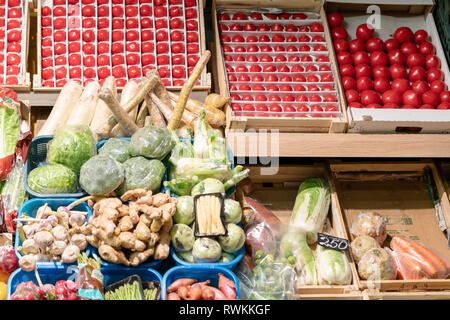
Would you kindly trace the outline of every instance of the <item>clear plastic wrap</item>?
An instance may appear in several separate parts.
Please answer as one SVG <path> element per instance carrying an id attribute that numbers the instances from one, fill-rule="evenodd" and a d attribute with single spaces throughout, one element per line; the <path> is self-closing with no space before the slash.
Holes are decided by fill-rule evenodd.
<path id="1" fill-rule="evenodd" d="M 57 163 L 62 164 L 68 167 L 78 174 L 83 164 L 97 153 L 96 145 L 97 141 L 89 127 L 85 125 L 72 125 L 68 126 L 65 126 L 58 130 L 48 146 L 47 161 L 51 163 Z"/>
<path id="2" fill-rule="evenodd" d="M 123 183 L 118 190 L 120 194 L 122 194 L 129 190 L 132 190 L 140 188 L 153 191 L 155 193 L 159 191 L 165 171 L 165 167 L 162 162 L 156 159 L 149 160 L 144 157 L 141 156 L 135 157 L 129 159 L 122 164 L 125 171 L 125 178 Z"/>
<path id="3" fill-rule="evenodd" d="M 318 281 L 320 285 L 346 285 L 351 284 L 352 278 L 352 273 L 350 267 L 350 265 L 345 252 L 340 251 L 326 248 L 319 245 L 318 244 L 316 252 L 317 264 L 317 269 Z"/>
<path id="4" fill-rule="evenodd" d="M 174 147 L 175 143 L 172 138 L 170 132 L 166 129 L 151 126 L 147 126 L 139 129 L 135 132 L 131 138 L 130 145 L 130 151 L 132 156 L 143 156 L 147 158 L 163 159 L 172 149 Z"/>
<path id="5" fill-rule="evenodd" d="M 394 236 L 390 244 L 392 250 L 388 250 L 396 264 L 398 278 L 407 280 L 428 279 L 447 279 L 450 275 L 450 259 L 421 243 L 399 236 Z"/>
<path id="6" fill-rule="evenodd" d="M 375 248 L 379 248 L 380 246 L 377 241 L 373 238 L 369 236 L 365 235 L 360 235 L 362 236 L 358 236 L 351 242 L 350 246 L 352 254 L 356 262 L 358 263 L 364 254 L 371 249 Z"/>
<path id="7" fill-rule="evenodd" d="M 81 168 L 80 175 L 80 186 L 91 195 L 106 195 L 110 193 L 120 186 L 124 182 L 125 172 L 124 167 L 119 162 L 108 156 L 97 155 L 88 160 Z"/>
<path id="8" fill-rule="evenodd" d="M 123 163 L 132 157 L 129 150 L 130 146 L 130 141 L 116 138 L 112 138 L 107 140 L 104 145 L 98 150 L 98 155 L 109 155 L 117 161 Z"/>
<path id="9" fill-rule="evenodd" d="M 351 227 L 350 232 L 355 236 L 367 235 L 376 239 L 380 246 L 382 245 L 387 236 L 386 227 L 386 219 L 379 214 L 374 212 L 361 212 L 356 218 Z"/>
<path id="10" fill-rule="evenodd" d="M 61 164 L 46 164 L 32 170 L 28 176 L 28 185 L 31 190 L 38 193 L 43 194 L 72 193 L 76 192 L 78 188 L 78 181 L 77 174 L 73 170 Z"/>
<path id="11" fill-rule="evenodd" d="M 392 280 L 396 279 L 397 271 L 394 260 L 391 256 L 385 249 L 381 248 L 373 248 L 366 252 L 362 257 L 358 264 L 358 272 L 362 280 Z"/>

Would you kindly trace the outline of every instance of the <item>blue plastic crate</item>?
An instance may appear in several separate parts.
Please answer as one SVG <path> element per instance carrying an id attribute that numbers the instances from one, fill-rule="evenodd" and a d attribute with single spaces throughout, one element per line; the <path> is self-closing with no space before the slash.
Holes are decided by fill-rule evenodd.
<path id="1" fill-rule="evenodd" d="M 18 212 L 18 218 L 20 218 L 24 212 L 28 216 L 35 217 L 37 213 L 38 209 L 46 203 L 52 210 L 56 211 L 59 206 L 66 206 L 77 200 L 76 198 L 36 198 L 29 200 L 22 205 Z M 87 220 L 93 214 L 90 208 L 86 203 L 82 203 L 73 208 L 75 210 L 88 212 Z M 18 246 L 22 244 L 16 227 L 15 240 L 15 254 L 19 260 L 22 256 L 18 250 Z M 38 265 L 57 266 L 61 266 L 68 265 L 60 262 L 38 262 Z M 88 256 L 91 251 L 89 244 L 85 251 Z"/>
<path id="2" fill-rule="evenodd" d="M 159 281 L 162 288 L 162 276 L 157 271 L 150 268 L 140 267 L 135 268 L 123 268 L 119 270 L 105 269 L 102 268 L 101 271 L 104 277 L 104 287 L 126 278 L 127 277 L 136 274 L 140 276 L 141 280 L 146 281 Z M 75 275 L 79 272 L 77 268 L 69 268 L 66 266 L 43 266 L 39 265 L 37 268 L 41 279 L 44 284 L 49 283 L 54 284 L 60 280 L 67 280 L 72 276 L 71 280 L 76 281 Z M 18 269 L 12 273 L 8 280 L 7 287 L 7 300 L 13 294 L 18 284 L 23 282 L 32 281 L 37 284 L 37 281 L 34 272 L 27 272 L 21 269 Z"/>
<path id="3" fill-rule="evenodd" d="M 236 288 L 237 300 L 241 299 L 240 298 L 239 289 L 239 282 L 236 276 L 233 272 L 228 269 L 222 267 L 216 266 L 204 266 L 197 265 L 193 266 L 180 266 L 174 267 L 168 270 L 164 275 L 162 284 L 161 289 L 161 293 L 162 299 L 166 299 L 167 294 L 166 290 L 169 285 L 178 279 L 183 278 L 191 278 L 196 279 L 200 282 L 210 280 L 210 286 L 218 288 L 218 282 L 219 278 L 218 273 L 221 273 L 235 283 Z"/>
<path id="4" fill-rule="evenodd" d="M 225 268 L 229 269 L 233 269 L 242 259 L 244 255 L 245 251 L 244 245 L 239 251 L 237 251 L 235 259 L 229 262 L 225 262 L 203 263 L 190 263 L 185 261 L 179 257 L 177 255 L 175 251 L 171 245 L 171 256 L 177 265 L 190 266 L 203 266 L 207 267 L 212 266 L 216 266 Z"/>
<path id="5" fill-rule="evenodd" d="M 226 148 L 228 161 L 231 163 L 231 169 L 234 169 L 235 167 L 234 160 L 234 156 L 231 148 L 227 145 Z M 226 198 L 230 198 L 233 193 L 234 193 L 236 189 L 236 185 L 232 186 L 234 187 L 229 188 L 226 192 Z M 166 187 L 163 187 L 163 192 L 166 192 L 164 191 L 169 190 L 171 196 L 174 197 L 180 197 L 172 192 L 171 192 L 170 188 Z M 185 141 L 187 139 L 183 138 L 180 138 L 181 141 Z M 192 137 L 191 141 L 193 144 L 194 139 Z M 167 166 L 167 170 L 169 170 L 169 166 Z"/>
<path id="6" fill-rule="evenodd" d="M 24 175 L 23 180 L 24 186 L 26 190 L 29 194 L 31 198 L 41 197 L 42 198 L 79 198 L 87 195 L 87 193 L 82 190 L 81 187 L 78 187 L 78 191 L 75 193 L 46 194 L 41 194 L 34 191 L 29 188 L 28 183 L 28 174 L 34 169 L 47 163 L 47 159 L 48 143 L 53 139 L 53 135 L 46 135 L 33 138 L 28 151 L 27 159 L 25 165 Z"/>

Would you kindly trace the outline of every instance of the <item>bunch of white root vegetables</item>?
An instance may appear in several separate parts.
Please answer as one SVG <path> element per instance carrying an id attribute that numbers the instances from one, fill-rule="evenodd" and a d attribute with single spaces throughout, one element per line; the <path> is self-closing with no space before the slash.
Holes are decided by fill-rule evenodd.
<path id="1" fill-rule="evenodd" d="M 176 205 L 177 199 L 170 196 L 169 192 L 154 194 L 144 189 L 136 189 L 125 192 L 120 198 L 88 197 L 96 202 L 93 206 L 94 212 L 89 224 L 90 232 L 86 239 L 92 246 L 97 247 L 100 257 L 108 262 L 130 266 L 136 266 L 147 261 L 151 257 L 156 260 L 164 260 L 169 256 L 171 238 L 169 232 L 172 227 L 172 217 L 176 211 Z"/>
<path id="2" fill-rule="evenodd" d="M 225 114 L 221 109 L 230 99 L 214 93 L 208 95 L 204 103 L 188 97 L 210 58 L 210 52 L 207 50 L 196 66 L 183 87 L 179 95 L 167 91 L 156 70 L 151 70 L 138 82 L 130 79 L 121 92 L 120 101 L 117 100 L 117 91 L 115 78 L 111 76 L 106 79 L 101 87 L 98 81 L 90 81 L 84 89 L 76 81 L 69 81 L 63 88 L 47 120 L 37 135 L 54 135 L 56 130 L 65 125 L 85 124 L 89 126 L 99 139 L 104 139 L 114 137 L 130 137 L 138 128 L 148 125 L 173 129 L 194 129 L 194 123 L 200 114 L 204 111 L 206 121 L 215 129 L 225 125 Z"/>

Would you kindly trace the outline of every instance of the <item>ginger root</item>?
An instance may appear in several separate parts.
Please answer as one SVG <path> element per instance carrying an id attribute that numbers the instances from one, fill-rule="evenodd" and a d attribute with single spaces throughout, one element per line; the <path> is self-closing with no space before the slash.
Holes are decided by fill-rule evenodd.
<path id="1" fill-rule="evenodd" d="M 154 254 L 155 250 L 153 247 L 151 247 L 142 252 L 133 252 L 130 256 L 130 257 L 129 261 L 132 266 L 136 266 L 146 261 Z"/>
<path id="2" fill-rule="evenodd" d="M 130 265 L 130 263 L 123 252 L 119 250 L 116 250 L 112 247 L 108 245 L 104 244 L 98 248 L 99 254 L 104 260 L 112 263 L 121 264 L 128 266 Z"/>
<path id="3" fill-rule="evenodd" d="M 169 255 L 170 249 L 169 245 L 170 245 L 171 238 L 169 233 L 162 233 L 161 235 L 160 233 L 160 238 L 158 243 L 156 246 L 154 254 L 154 259 L 157 260 L 161 260 L 166 259 Z"/>

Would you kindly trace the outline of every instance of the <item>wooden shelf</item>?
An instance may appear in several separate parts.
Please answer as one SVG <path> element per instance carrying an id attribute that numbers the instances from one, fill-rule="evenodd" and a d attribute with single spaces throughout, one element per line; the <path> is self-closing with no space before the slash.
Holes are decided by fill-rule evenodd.
<path id="1" fill-rule="evenodd" d="M 262 134 L 237 132 L 229 131 L 227 135 L 227 142 L 235 156 L 244 157 L 258 156 L 303 157 L 352 158 L 450 158 L 450 134 L 356 134 L 352 133 L 338 134 L 312 133 L 288 133 Z"/>

